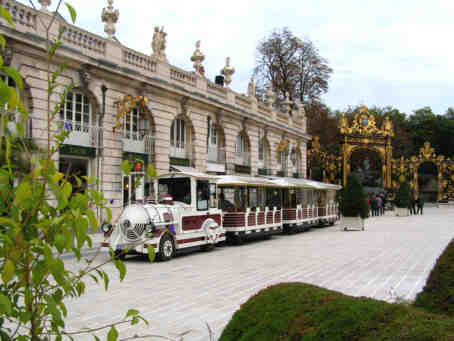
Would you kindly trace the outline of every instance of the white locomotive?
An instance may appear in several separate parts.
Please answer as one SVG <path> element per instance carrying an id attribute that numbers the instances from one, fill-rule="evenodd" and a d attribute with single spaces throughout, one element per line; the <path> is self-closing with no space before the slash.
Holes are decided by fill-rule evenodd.
<path id="1" fill-rule="evenodd" d="M 187 171 L 185 172 L 174 172 L 170 174 L 160 176 L 155 183 L 155 193 L 161 193 L 158 202 L 156 199 L 140 204 L 129 205 L 124 209 L 115 226 L 105 226 L 105 235 L 110 237 L 110 242 L 105 242 L 103 246 L 112 248 L 118 256 L 122 257 L 129 253 L 147 254 L 149 245 L 153 246 L 159 259 L 168 260 L 172 258 L 177 250 L 198 246 L 208 250 L 226 239 L 225 231 L 222 227 L 222 221 L 221 210 L 217 208 L 216 197 L 216 177 L 195 171 Z"/>

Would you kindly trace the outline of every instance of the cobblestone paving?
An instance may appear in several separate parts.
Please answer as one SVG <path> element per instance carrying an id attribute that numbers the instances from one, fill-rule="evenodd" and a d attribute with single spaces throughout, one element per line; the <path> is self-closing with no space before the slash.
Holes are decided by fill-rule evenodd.
<path id="1" fill-rule="evenodd" d="M 206 322 L 218 336 L 233 314 L 248 298 L 269 285 L 282 282 L 306 282 L 355 296 L 364 296 L 391 301 L 393 295 L 412 300 L 422 288 L 435 261 L 454 235 L 454 208 L 426 208 L 423 216 L 398 217 L 386 216 L 369 218 L 365 231 L 341 232 L 338 226 L 316 229 L 301 234 L 276 236 L 269 240 L 252 242 L 241 246 L 218 248 L 211 252 L 198 252 L 178 256 L 170 262 L 149 264 L 145 259 L 131 258 L 126 261 L 128 272 L 125 280 L 120 283 L 115 269 L 110 264 L 105 269 L 113 275 L 108 293 L 104 291 L 103 286 L 87 283 L 87 293 L 80 299 L 70 303 L 70 314 L 68 324 L 71 328 L 90 327 L 120 319 L 131 308 L 138 309 L 150 322 L 150 327 L 121 328 L 121 336 L 136 334 L 152 333 L 174 337 L 179 333 L 190 331 L 183 340 L 188 341 L 209 340 Z M 77 337 L 78 340 L 94 339 Z M 108 256 L 103 254 L 101 260 Z"/>

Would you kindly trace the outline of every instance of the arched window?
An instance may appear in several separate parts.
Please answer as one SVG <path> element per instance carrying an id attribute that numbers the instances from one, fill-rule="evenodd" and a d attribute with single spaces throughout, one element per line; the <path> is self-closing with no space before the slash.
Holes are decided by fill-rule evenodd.
<path id="1" fill-rule="evenodd" d="M 123 137 L 129 139 L 136 141 L 141 141 L 145 138 L 143 137 L 148 134 L 150 129 L 150 123 L 143 115 L 141 116 L 138 108 L 133 108 L 130 112 L 123 117 Z"/>
<path id="2" fill-rule="evenodd" d="M 265 163 L 265 150 L 264 141 L 262 138 L 259 142 L 258 154 L 258 156 L 259 163 L 261 167 L 262 169 Z"/>
<path id="3" fill-rule="evenodd" d="M 73 91 L 67 93 L 65 104 L 61 106 L 60 113 L 60 118 L 66 129 L 74 131 L 88 132 L 90 127 L 92 124 L 92 107 L 88 96 L 80 92 Z"/>
<path id="4" fill-rule="evenodd" d="M 236 164 L 242 165 L 245 166 L 249 166 L 249 149 L 247 137 L 243 134 L 239 134 L 237 137 L 235 150 L 236 154 Z"/>
<path id="5" fill-rule="evenodd" d="M 217 146 L 218 144 L 218 136 L 216 126 L 212 124 L 210 127 L 210 134 L 209 145 L 213 146 Z"/>
<path id="6" fill-rule="evenodd" d="M 17 134 L 17 130 L 16 123 L 21 121 L 25 127 L 25 138 L 29 138 L 32 136 L 31 131 L 31 117 L 27 118 L 27 122 L 23 122 L 21 116 L 15 107 L 14 109 L 7 113 L 9 117 L 9 121 L 7 125 L 7 131 Z M 0 76 L 3 82 L 10 87 L 15 89 L 20 99 L 23 103 L 26 109 L 27 107 L 26 99 L 21 92 L 17 87 L 13 79 L 7 75 L 0 73 Z M 8 107 L 5 103 L 4 111 L 7 111 Z"/>
<path id="7" fill-rule="evenodd" d="M 286 171 L 287 173 L 288 163 L 288 149 L 285 149 L 285 150 L 278 153 L 278 168 L 281 173 L 282 176 L 287 176 Z"/>
<path id="8" fill-rule="evenodd" d="M 3 74 L 0 74 L 0 76 L 3 82 L 9 86 L 15 88 L 16 88 L 16 85 L 13 79 L 7 75 Z"/>
<path id="9" fill-rule="evenodd" d="M 247 142 L 245 137 L 243 134 L 239 134 L 237 137 L 236 148 L 236 153 L 238 154 L 243 153 L 247 153 L 248 151 Z"/>
<path id="10" fill-rule="evenodd" d="M 298 160 L 296 148 L 293 148 L 290 155 L 291 169 L 292 167 L 291 172 L 295 174 L 296 173 L 298 173 Z"/>
<path id="11" fill-rule="evenodd" d="M 186 138 L 185 140 L 186 135 L 185 128 L 185 121 L 181 119 L 178 119 L 174 120 L 171 126 L 170 133 L 170 145 L 175 148 L 184 150 L 185 146 Z"/>
<path id="12" fill-rule="evenodd" d="M 225 157 L 223 157 L 221 147 L 222 142 L 221 141 L 221 137 L 218 131 L 216 124 L 213 124 L 210 117 L 208 117 L 208 136 L 207 151 L 208 153 L 207 158 L 208 162 L 225 162 Z"/>
<path id="13" fill-rule="evenodd" d="M 269 167 L 270 168 L 271 168 L 269 162 L 270 164 L 270 151 L 268 142 L 266 138 L 262 137 L 259 141 L 258 152 L 258 168 L 262 170 L 258 171 L 263 175 L 267 175 Z"/>

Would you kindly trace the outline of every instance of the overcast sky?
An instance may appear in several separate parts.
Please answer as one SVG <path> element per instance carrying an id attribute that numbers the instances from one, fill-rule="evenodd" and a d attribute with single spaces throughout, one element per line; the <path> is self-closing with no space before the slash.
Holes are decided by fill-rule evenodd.
<path id="1" fill-rule="evenodd" d="M 251 0 L 209 1 L 115 0 L 114 5 L 120 12 L 116 36 L 125 45 L 146 54 L 151 54 L 151 44 L 154 25 L 163 26 L 167 34 L 167 56 L 171 64 L 187 70 L 193 70 L 190 60 L 196 40 L 201 40 L 201 51 L 207 56 L 204 63 L 207 77 L 213 80 L 225 63 L 225 57 L 230 56 L 232 66 L 236 69 L 231 86 L 236 91 L 245 93 L 254 65 L 256 46 L 260 40 L 271 33 L 273 29 L 287 26 L 295 35 L 312 40 L 333 69 L 328 92 L 322 99 L 330 108 L 342 110 L 359 104 L 385 106 L 390 105 L 408 114 L 425 106 L 430 106 L 435 113 L 445 113 L 448 107 L 454 107 L 454 19 L 454 0 L 346 0 L 342 1 L 326 0 L 313 1 L 289 0 Z M 107 6 L 107 0 L 68 0 L 78 12 L 77 25 L 92 32 L 105 36 L 101 15 L 102 8 Z M 55 7 L 57 0 L 53 0 L 51 10 Z M 28 0 L 21 0 L 22 3 L 29 4 Z"/>

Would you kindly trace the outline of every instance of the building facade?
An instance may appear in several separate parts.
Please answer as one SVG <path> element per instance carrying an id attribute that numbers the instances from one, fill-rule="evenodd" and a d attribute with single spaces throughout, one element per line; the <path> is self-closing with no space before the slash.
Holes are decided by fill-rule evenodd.
<path id="1" fill-rule="evenodd" d="M 62 30 L 62 44 L 58 49 L 50 71 L 56 70 L 62 62 L 67 65 L 59 78 L 59 86 L 51 97 L 50 108 L 60 101 L 63 85 L 74 84 L 51 126 L 52 133 L 60 126 L 69 131 L 69 136 L 59 150 L 57 160 L 60 171 L 68 174 L 93 176 L 99 180 L 98 189 L 103 192 L 115 216 L 126 203 L 146 197 L 149 186 L 145 168 L 151 163 L 159 174 L 168 172 L 171 167 L 194 167 L 201 171 L 217 174 L 268 175 L 306 177 L 306 146 L 311 137 L 306 132 L 306 120 L 303 106 L 285 99 L 278 110 L 274 105 L 274 93 L 267 91 L 265 104 L 257 100 L 253 80 L 249 83 L 247 94 L 240 94 L 229 88 L 234 71 L 228 57 L 218 82 L 213 82 L 204 77 L 203 62 L 204 56 L 197 41 L 194 53 L 188 56 L 194 63 L 194 71 L 186 71 L 169 64 L 165 54 L 166 34 L 163 29 L 155 28 L 150 55 L 135 51 L 120 43 L 115 37 L 115 25 L 119 16 L 109 0 L 109 5 L 103 9 L 102 18 L 107 36 L 102 37 L 70 24 L 58 15 L 50 32 L 51 38 L 57 35 L 59 26 Z M 7 48 L 3 54 L 3 60 L 19 71 L 26 85 L 20 95 L 30 114 L 26 135 L 38 144 L 47 144 L 47 79 L 46 34 L 45 27 L 52 19 L 53 14 L 47 10 L 50 1 L 39 0 L 43 8 L 36 10 L 12 0 L 0 0 L 1 5 L 10 10 L 15 26 L 14 30 L 5 23 L 0 24 L 0 33 L 7 39 Z M 121 165 L 123 160 L 132 160 L 133 170 L 129 176 L 123 175 Z M 144 179 L 139 186 L 135 186 L 137 177 Z"/>

